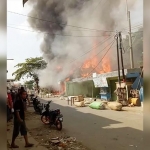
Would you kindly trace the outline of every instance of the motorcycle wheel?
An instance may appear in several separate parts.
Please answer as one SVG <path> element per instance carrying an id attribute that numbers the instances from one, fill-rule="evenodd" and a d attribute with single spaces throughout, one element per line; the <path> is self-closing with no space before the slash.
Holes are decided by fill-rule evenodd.
<path id="1" fill-rule="evenodd" d="M 57 130 L 60 130 L 58 131 L 62 130 L 62 122 L 58 120 L 56 126 Z"/>
<path id="2" fill-rule="evenodd" d="M 48 125 L 50 120 L 48 119 L 50 118 L 44 115 L 42 115 L 41 118 L 42 123 L 45 123 L 43 124 Z"/>

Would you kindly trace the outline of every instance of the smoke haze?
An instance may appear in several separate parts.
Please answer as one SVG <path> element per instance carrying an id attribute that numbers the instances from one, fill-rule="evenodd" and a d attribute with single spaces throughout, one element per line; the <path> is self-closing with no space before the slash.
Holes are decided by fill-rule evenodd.
<path id="1" fill-rule="evenodd" d="M 39 85 L 42 87 L 52 86 L 57 87 L 58 85 L 58 81 L 63 80 L 69 76 L 73 71 L 78 69 L 86 59 L 90 57 L 91 53 L 84 54 L 88 51 L 93 48 L 95 41 L 99 42 L 103 41 L 111 35 L 112 37 L 103 44 L 98 47 L 98 52 L 104 49 L 107 45 L 111 43 L 114 39 L 115 32 L 103 32 L 106 31 L 113 31 L 120 30 L 127 27 L 125 0 L 124 1 L 120 0 L 60 0 L 31 0 L 30 3 L 31 7 L 33 8 L 29 14 L 29 15 L 40 19 L 27 18 L 30 25 L 34 30 L 42 32 L 43 40 L 41 44 L 41 50 L 44 58 L 48 64 L 46 69 L 39 71 L 39 77 L 40 81 Z M 116 69 L 116 62 L 115 44 L 114 44 L 107 56 L 111 62 L 111 68 L 112 70 Z M 137 11 L 136 5 L 141 0 L 133 0 L 128 2 L 130 10 L 134 10 Z M 100 31 L 84 29 L 71 26 L 77 26 L 85 28 L 96 29 L 105 31 Z M 102 51 L 98 56 L 100 60 L 107 51 Z"/>

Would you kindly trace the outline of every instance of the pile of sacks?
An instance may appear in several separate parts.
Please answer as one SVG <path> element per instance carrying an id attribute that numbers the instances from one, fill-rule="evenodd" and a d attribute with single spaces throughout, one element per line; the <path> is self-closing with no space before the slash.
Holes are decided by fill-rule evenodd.
<path id="1" fill-rule="evenodd" d="M 122 104 L 118 102 L 114 101 L 116 102 L 109 102 L 104 100 L 100 100 L 91 98 L 85 98 L 81 95 L 79 95 L 79 97 L 78 95 L 74 101 L 74 105 L 77 107 L 83 107 L 88 106 L 93 109 L 103 110 L 105 109 L 109 109 L 117 111 L 121 111 L 122 109 Z"/>
<path id="2" fill-rule="evenodd" d="M 141 106 L 141 103 L 139 98 L 130 98 L 128 99 L 129 105 L 127 106 L 132 107 L 137 106 Z"/>
<path id="3" fill-rule="evenodd" d="M 122 109 L 122 104 L 118 102 L 113 102 L 99 101 L 96 101 L 92 102 L 89 106 L 90 108 L 95 109 L 104 110 L 105 109 L 109 109 L 117 111 L 121 111 Z"/>
<path id="4" fill-rule="evenodd" d="M 111 110 L 120 111 L 122 110 L 122 104 L 118 102 L 108 102 L 107 105 Z"/>
<path id="5" fill-rule="evenodd" d="M 81 95 L 77 96 L 77 98 L 74 102 L 74 105 L 77 107 L 85 107 L 84 101 L 84 97 Z"/>
<path id="6" fill-rule="evenodd" d="M 105 104 L 101 101 L 95 101 L 93 102 L 88 106 L 93 109 L 104 110 L 105 108 Z"/>

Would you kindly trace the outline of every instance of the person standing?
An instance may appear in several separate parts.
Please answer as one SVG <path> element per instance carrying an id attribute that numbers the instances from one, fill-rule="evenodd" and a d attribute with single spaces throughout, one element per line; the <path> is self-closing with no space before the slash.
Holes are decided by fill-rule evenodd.
<path id="1" fill-rule="evenodd" d="M 7 105 L 7 123 L 9 122 L 11 118 L 10 117 L 11 112 L 10 111 L 10 105 L 9 100 L 7 95 L 6 107 Z M 9 129 L 8 128 L 8 124 L 7 125 L 7 131 L 11 130 Z"/>
<path id="2" fill-rule="evenodd" d="M 27 95 L 25 99 L 23 101 L 24 105 L 24 109 L 26 112 L 27 108 L 27 100 L 30 107 L 30 101 L 28 95 L 29 94 L 25 94 Z M 20 94 L 21 91 L 25 91 L 24 87 L 21 87 L 19 92 L 18 92 L 20 96 Z"/>
<path id="3" fill-rule="evenodd" d="M 8 103 L 7 107 L 7 111 L 8 115 L 7 113 L 8 117 L 8 121 L 10 121 L 13 117 L 12 112 L 13 114 L 13 105 L 12 98 L 10 92 L 10 90 L 7 90 L 7 99 Z"/>
<path id="4" fill-rule="evenodd" d="M 15 100 L 14 109 L 14 124 L 13 133 L 12 137 L 11 148 L 18 148 L 20 147 L 16 145 L 15 142 L 16 138 L 18 137 L 19 133 L 20 132 L 23 137 L 24 135 L 25 143 L 25 147 L 33 147 L 34 144 L 29 143 L 27 135 L 27 131 L 25 122 L 25 118 L 24 105 L 23 100 L 26 99 L 27 94 L 26 91 L 20 91 L 20 95 L 16 101 Z"/>

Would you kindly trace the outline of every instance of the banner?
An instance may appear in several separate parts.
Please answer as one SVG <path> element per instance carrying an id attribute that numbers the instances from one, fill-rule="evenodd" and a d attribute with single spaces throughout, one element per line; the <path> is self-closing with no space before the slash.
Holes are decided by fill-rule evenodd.
<path id="1" fill-rule="evenodd" d="M 106 77 L 96 77 L 98 78 L 93 78 L 93 80 L 95 87 L 108 87 L 108 85 Z"/>

